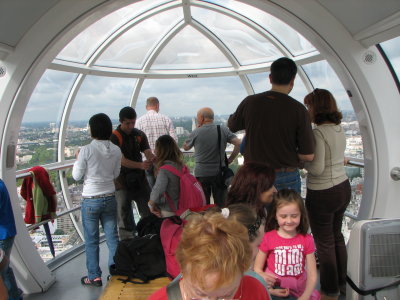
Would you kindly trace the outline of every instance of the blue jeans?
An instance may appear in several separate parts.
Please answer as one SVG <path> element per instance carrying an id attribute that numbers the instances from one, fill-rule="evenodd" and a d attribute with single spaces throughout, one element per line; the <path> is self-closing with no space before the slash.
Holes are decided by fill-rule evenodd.
<path id="1" fill-rule="evenodd" d="M 301 182 L 299 170 L 295 170 L 297 171 L 289 172 L 276 172 L 276 177 L 274 185 L 275 187 L 278 191 L 282 189 L 292 189 L 296 191 L 300 194 L 301 192 Z"/>
<path id="2" fill-rule="evenodd" d="M 15 278 L 12 268 L 8 265 L 1 273 L 2 278 L 7 289 L 9 296 L 8 300 L 16 300 L 21 298 L 22 292 L 18 287 Z M 10 237 L 4 240 L 0 240 L 0 247 L 5 253 L 9 259 L 12 248 L 14 240 L 14 237 Z"/>
<path id="3" fill-rule="evenodd" d="M 109 197 L 88 199 L 83 197 L 81 210 L 85 241 L 86 259 L 86 264 L 88 272 L 88 276 L 90 280 L 100 277 L 102 273 L 99 264 L 99 223 L 101 223 L 106 237 L 106 241 L 109 251 L 108 266 L 114 264 L 113 258 L 115 254 L 118 242 L 117 223 L 117 204 L 114 196 Z"/>

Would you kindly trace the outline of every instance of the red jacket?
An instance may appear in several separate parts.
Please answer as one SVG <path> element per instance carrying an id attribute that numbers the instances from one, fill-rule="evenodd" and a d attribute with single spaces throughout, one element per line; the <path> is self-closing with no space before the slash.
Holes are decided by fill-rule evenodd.
<path id="1" fill-rule="evenodd" d="M 27 170 L 33 172 L 35 176 L 37 182 L 48 202 L 48 213 L 42 215 L 42 220 L 51 219 L 51 215 L 56 212 L 56 208 L 57 204 L 54 196 L 56 193 L 52 184 L 50 180 L 48 172 L 42 167 L 37 166 Z M 22 185 L 20 193 L 23 198 L 27 201 L 24 220 L 26 224 L 35 224 L 35 211 L 32 198 L 33 194 L 32 192 L 34 183 L 33 178 L 31 176 L 24 178 Z"/>

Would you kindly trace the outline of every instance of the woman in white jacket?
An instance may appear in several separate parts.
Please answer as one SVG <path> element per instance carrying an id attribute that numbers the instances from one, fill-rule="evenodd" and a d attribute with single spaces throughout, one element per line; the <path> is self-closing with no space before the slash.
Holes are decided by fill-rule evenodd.
<path id="1" fill-rule="evenodd" d="M 72 175 L 75 180 L 79 180 L 84 177 L 81 207 L 82 222 L 84 231 L 86 255 L 86 263 L 88 275 L 81 278 L 82 285 L 102 286 L 101 274 L 102 274 L 99 264 L 99 223 L 101 223 L 106 237 L 106 241 L 109 251 L 109 267 L 114 263 L 113 259 L 118 243 L 117 220 L 117 206 L 114 193 L 115 191 L 114 179 L 119 176 L 121 164 L 121 153 L 120 148 L 112 143 L 109 139 L 112 132 L 112 124 L 110 118 L 104 113 L 94 115 L 90 118 L 89 123 L 91 134 L 93 139 L 91 143 L 81 148 L 80 152 L 77 153 L 77 159 L 73 167 Z"/>
<path id="2" fill-rule="evenodd" d="M 346 285 L 347 255 L 344 239 L 341 230 L 343 217 L 351 197 L 351 191 L 350 184 L 344 169 L 344 154 L 346 143 L 344 131 L 341 125 L 342 114 L 338 110 L 336 102 L 333 96 L 329 91 L 322 89 L 316 89 L 305 97 L 304 102 L 309 111 L 312 122 L 317 126 L 313 129 L 316 145 L 313 162 L 305 162 L 305 167 L 308 171 L 306 204 L 313 236 L 315 240 L 320 266 L 321 299 L 328 300 L 338 299 L 340 292 Z"/>

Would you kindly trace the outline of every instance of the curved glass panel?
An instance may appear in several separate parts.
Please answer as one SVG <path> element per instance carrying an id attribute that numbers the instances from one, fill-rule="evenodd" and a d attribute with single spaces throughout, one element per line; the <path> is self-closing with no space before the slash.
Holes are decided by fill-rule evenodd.
<path id="1" fill-rule="evenodd" d="M 82 240 L 77 232 L 73 223 L 69 215 L 65 215 L 48 223 L 51 235 L 51 243 L 53 244 L 56 257 L 65 251 L 73 247 L 82 243 Z M 29 234 L 41 258 L 46 262 L 53 259 L 49 245 L 49 240 L 45 232 L 44 226 L 42 225 L 35 229 L 29 231 Z M 58 215 L 66 210 L 65 201 L 61 188 L 58 171 L 49 171 L 50 182 L 51 182 L 56 192 L 57 206 L 56 214 Z M 17 188 L 20 205 L 23 216 L 25 216 L 26 206 L 26 202 L 20 194 L 20 190 L 23 180 L 18 178 L 17 183 Z M 80 221 L 80 210 L 76 210 L 73 214 L 76 221 Z"/>
<path id="2" fill-rule="evenodd" d="M 46 70 L 33 92 L 28 104 L 23 118 L 18 140 L 16 159 L 17 169 L 22 169 L 31 167 L 37 165 L 41 165 L 57 161 L 57 147 L 60 124 L 63 111 L 68 95 L 77 75 L 65 72 L 50 70 Z"/>
<path id="3" fill-rule="evenodd" d="M 399 48 L 400 50 L 400 37 L 398 37 L 391 40 L 384 42 L 380 44 L 382 48 L 385 52 L 392 66 L 396 73 L 398 79 L 400 82 L 400 53 Z"/>
<path id="4" fill-rule="evenodd" d="M 148 79 L 144 81 L 138 100 L 136 108 L 139 117 L 145 113 L 145 102 L 148 97 L 155 96 L 160 100 L 160 112 L 173 118 L 174 124 L 179 127 L 180 121 L 185 118 L 190 122 L 186 124 L 184 129 L 191 131 L 192 127 L 192 118 L 195 117 L 198 110 L 203 107 L 211 107 L 214 111 L 215 115 L 228 115 L 232 113 L 247 94 L 242 83 L 238 77 L 221 77 L 216 80 L 216 78 L 175 79 Z"/>
<path id="5" fill-rule="evenodd" d="M 268 31 L 288 49 L 293 56 L 304 54 L 316 50 L 311 43 L 295 30 L 288 25 L 277 18 L 267 13 L 252 6 L 236 1 L 203 1 L 225 7 L 245 16 L 250 20 L 254 21 Z"/>
<path id="6" fill-rule="evenodd" d="M 121 108 L 125 106 L 129 106 L 131 97 L 136 79 L 116 78 L 93 76 L 88 76 L 85 79 L 77 95 L 72 108 L 68 124 L 64 153 L 66 159 L 74 159 L 75 152 L 78 147 L 88 144 L 91 139 L 88 130 L 88 121 L 92 115 L 99 113 L 104 113 L 108 115 L 115 125 L 118 121 L 118 115 Z"/>
<path id="7" fill-rule="evenodd" d="M 247 76 L 253 88 L 255 94 L 263 92 L 268 90 L 272 87 L 271 86 L 269 79 L 269 72 L 267 73 L 262 73 L 248 74 Z"/>
<path id="8" fill-rule="evenodd" d="M 153 69 L 198 69 L 209 68 L 232 67 L 231 63 L 227 59 L 217 47 L 206 37 L 191 26 L 186 26 L 183 30 L 178 33 L 166 46 L 161 52 L 151 67 Z"/>
<path id="9" fill-rule="evenodd" d="M 145 60 L 156 45 L 183 17 L 181 8 L 176 8 L 156 15 L 137 24 L 126 32 L 111 44 L 97 60 L 96 59 L 95 65 L 102 66 L 126 68 L 141 69 Z"/>
<path id="10" fill-rule="evenodd" d="M 115 31 L 124 24 L 144 12 L 156 6 L 169 1 L 161 0 L 156 0 L 152 1 L 140 1 L 120 9 L 104 17 L 90 26 L 73 39 L 59 54 L 56 58 L 60 59 L 80 63 L 86 63 L 95 50 Z"/>
<path id="11" fill-rule="evenodd" d="M 195 19 L 201 23 L 216 35 L 230 50 L 238 60 L 241 65 L 245 65 L 252 64 L 269 62 L 283 55 L 275 46 L 264 37 L 246 25 L 232 18 L 216 12 L 196 7 L 192 7 L 192 14 Z"/>
<path id="12" fill-rule="evenodd" d="M 319 88 L 327 89 L 333 94 L 343 115 L 342 125 L 345 131 L 347 144 L 345 154 L 348 157 L 363 158 L 363 150 L 361 133 L 360 131 L 358 122 L 351 103 L 347 94 L 335 72 L 325 60 L 318 62 L 302 66 L 309 77 L 314 87 Z M 352 198 L 347 210 L 347 211 L 356 216 L 358 215 L 359 208 L 362 196 L 362 192 L 364 179 L 364 169 L 356 167 L 346 167 L 346 172 L 350 180 L 352 191 Z"/>

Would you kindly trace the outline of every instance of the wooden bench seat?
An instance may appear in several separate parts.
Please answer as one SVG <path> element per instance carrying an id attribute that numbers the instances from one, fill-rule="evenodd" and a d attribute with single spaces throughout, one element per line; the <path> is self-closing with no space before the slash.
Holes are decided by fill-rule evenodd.
<path id="1" fill-rule="evenodd" d="M 119 278 L 126 279 L 126 276 L 122 276 L 114 275 L 108 282 L 106 287 L 103 292 L 99 298 L 99 300 L 145 300 L 154 292 L 162 287 L 167 285 L 170 283 L 170 279 L 166 277 L 159 278 L 152 280 L 146 284 L 134 284 L 129 282 L 125 283 L 119 280 Z"/>

